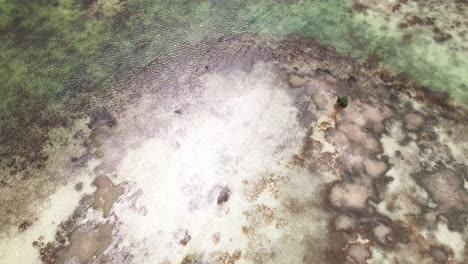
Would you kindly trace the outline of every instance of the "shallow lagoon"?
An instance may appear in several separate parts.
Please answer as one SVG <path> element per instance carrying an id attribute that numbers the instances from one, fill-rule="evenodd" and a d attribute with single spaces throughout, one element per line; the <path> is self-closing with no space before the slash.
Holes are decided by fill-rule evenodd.
<path id="1" fill-rule="evenodd" d="M 432 2 L 408 1 L 175 1 L 61 1 L 0 1 L 1 99 L 0 139 L 1 171 L 0 263 L 416 263 L 464 263 L 467 258 L 467 216 L 468 204 L 467 86 L 467 4 L 463 1 Z M 337 96 L 348 95 L 350 103 L 345 109 L 336 105 Z"/>

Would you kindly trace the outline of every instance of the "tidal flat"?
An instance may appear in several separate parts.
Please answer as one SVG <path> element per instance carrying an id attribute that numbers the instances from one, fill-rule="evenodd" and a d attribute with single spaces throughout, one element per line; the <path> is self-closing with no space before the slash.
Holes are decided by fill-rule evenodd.
<path id="1" fill-rule="evenodd" d="M 178 1 L 106 0 L 4 1 L 0 2 L 0 263 L 399 263 L 465 263 L 468 259 L 468 108 L 468 47 L 466 43 L 468 3 L 462 0 L 440 1 Z M 337 97 L 347 97 L 347 105 L 337 104 Z"/>

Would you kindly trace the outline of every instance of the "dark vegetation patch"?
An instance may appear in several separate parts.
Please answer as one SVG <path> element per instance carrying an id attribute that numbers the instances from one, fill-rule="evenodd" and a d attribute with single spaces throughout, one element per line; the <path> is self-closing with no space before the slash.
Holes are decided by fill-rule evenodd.
<path id="1" fill-rule="evenodd" d="M 83 189 L 83 183 L 81 182 L 79 183 L 77 183 L 74 188 L 75 188 L 75 190 L 79 192 L 80 191 Z"/>
<path id="2" fill-rule="evenodd" d="M 192 238 L 190 234 L 189 234 L 187 230 L 185 230 L 182 238 L 179 242 L 180 245 L 185 246 L 189 243 Z"/>
<path id="3" fill-rule="evenodd" d="M 185 256 L 182 260 L 180 264 L 204 264 L 202 255 L 200 255 L 195 253 L 193 254 L 189 254 Z"/>
<path id="4" fill-rule="evenodd" d="M 438 27 L 434 27 L 433 30 L 434 36 L 433 34 L 433 39 L 437 42 L 444 42 L 450 40 L 452 37 L 452 35 L 439 29 Z"/>
<path id="5" fill-rule="evenodd" d="M 97 0 L 75 0 L 81 7 L 84 10 L 89 8 L 93 5 L 99 1 Z"/>
<path id="6" fill-rule="evenodd" d="M 227 187 L 223 187 L 220 192 L 218 196 L 217 203 L 219 205 L 221 205 L 227 202 L 229 199 L 231 195 L 231 190 Z"/>
<path id="7" fill-rule="evenodd" d="M 349 101 L 348 96 L 338 96 L 337 100 L 337 104 L 339 107 L 346 108 L 348 105 Z"/>
<path id="8" fill-rule="evenodd" d="M 21 224 L 18 228 L 19 231 L 22 232 L 28 229 L 32 224 L 33 223 L 29 220 L 25 220 L 25 221 L 21 223 Z"/>
<path id="9" fill-rule="evenodd" d="M 436 246 L 431 246 L 429 251 L 431 256 L 435 262 L 436 261 L 438 263 L 447 263 L 448 259 L 449 259 L 450 255 L 446 250 L 445 248 Z"/>
<path id="10" fill-rule="evenodd" d="M 106 127 L 111 128 L 116 126 L 117 122 L 114 116 L 108 111 L 104 108 L 100 107 L 102 108 L 95 109 L 97 110 L 91 113 L 91 120 L 88 126 L 91 129 L 95 129 L 99 127 Z"/>
<path id="11" fill-rule="evenodd" d="M 355 0 L 353 4 L 353 9 L 358 12 L 361 13 L 362 13 L 368 10 L 369 7 L 364 4 L 360 3 L 360 2 Z"/>

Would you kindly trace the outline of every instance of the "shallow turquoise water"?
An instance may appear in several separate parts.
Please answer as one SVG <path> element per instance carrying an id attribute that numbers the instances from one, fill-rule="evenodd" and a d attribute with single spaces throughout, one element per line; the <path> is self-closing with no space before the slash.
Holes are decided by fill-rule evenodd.
<path id="1" fill-rule="evenodd" d="M 352 1 L 341 0 L 323 1 L 147 1 L 138 0 L 118 1 L 107 0 L 93 1 L 60 0 L 48 1 L 11 1 L 5 0 L 0 3 L 1 55 L 0 79 L 2 84 L 0 105 L 3 113 L 7 115 L 17 111 L 24 104 L 44 97 L 48 100 L 89 90 L 98 89 L 115 76 L 141 67 L 165 54 L 169 54 L 181 46 L 192 45 L 206 39 L 242 32 L 253 32 L 270 36 L 275 39 L 283 38 L 293 34 L 314 38 L 346 55 L 365 61 L 371 56 L 380 60 L 384 66 L 396 73 L 403 72 L 412 79 L 437 91 L 446 91 L 453 96 L 458 103 L 468 103 L 465 73 L 467 51 L 462 39 L 453 37 L 449 42 L 435 46 L 429 42 L 432 32 L 423 28 L 415 30 L 412 43 L 406 46 L 401 38 L 405 33 L 391 19 L 385 18 L 385 3 L 367 8 L 363 11 Z M 451 16 L 442 12 L 449 8 L 441 4 L 439 15 Z M 451 50 L 445 49 L 450 44 Z"/>

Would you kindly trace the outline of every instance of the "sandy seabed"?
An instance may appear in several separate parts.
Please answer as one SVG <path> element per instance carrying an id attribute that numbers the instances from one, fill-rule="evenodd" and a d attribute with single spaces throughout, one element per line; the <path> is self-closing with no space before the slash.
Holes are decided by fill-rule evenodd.
<path id="1" fill-rule="evenodd" d="M 467 113 L 465 109 L 451 107 L 422 89 L 403 84 L 396 78 L 383 76 L 378 70 L 367 68 L 322 47 L 310 40 L 294 38 L 278 43 L 252 35 L 245 34 L 226 37 L 177 51 L 175 56 L 164 58 L 129 79 L 116 82 L 112 91 L 96 101 L 103 106 L 91 115 L 76 120 L 72 127 L 52 130 L 47 148 L 48 159 L 39 167 L 12 173 L 7 169 L 2 173 L 10 175 L 6 188 L 2 189 L 0 263 L 341 263 L 463 263 L 467 262 L 468 172 Z M 336 106 L 337 96 L 349 96 L 349 107 L 343 108 Z"/>

